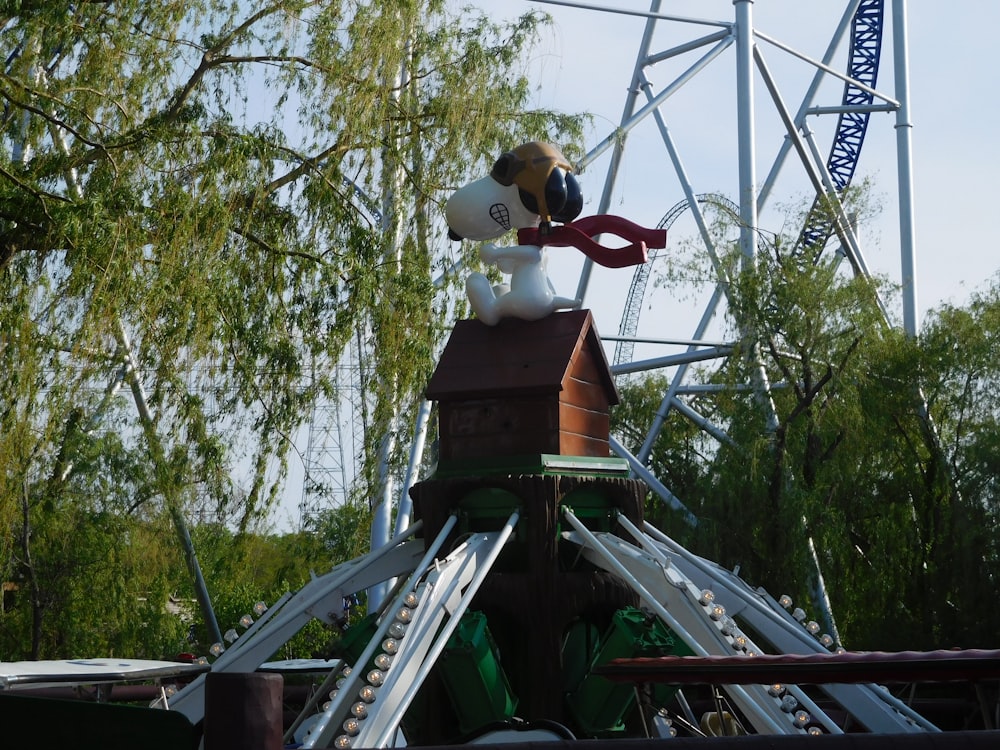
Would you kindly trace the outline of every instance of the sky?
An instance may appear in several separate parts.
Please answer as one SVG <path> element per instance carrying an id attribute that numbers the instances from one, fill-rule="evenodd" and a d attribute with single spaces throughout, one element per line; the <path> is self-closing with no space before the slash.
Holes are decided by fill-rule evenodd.
<path id="1" fill-rule="evenodd" d="M 917 302 L 918 320 L 943 303 L 961 304 L 997 274 L 1000 262 L 989 225 L 995 206 L 995 173 L 1000 164 L 1000 148 L 995 133 L 997 78 L 986 49 L 972 30 L 998 27 L 1000 4 L 989 0 L 958 0 L 946 10 L 925 0 L 909 0 L 907 9 Z M 571 112 L 590 112 L 596 117 L 585 147 L 590 151 L 618 126 L 646 22 L 645 18 L 526 0 L 476 0 L 472 3 L 497 18 L 511 18 L 532 8 L 550 14 L 553 20 L 526 66 L 535 86 L 535 104 Z M 738 201 L 735 53 L 732 46 L 660 107 L 696 193 L 717 192 Z M 863 253 L 872 273 L 900 282 L 900 265 L 895 114 L 875 113 L 871 118 L 855 179 L 868 178 L 882 210 L 878 218 L 859 228 Z M 655 225 L 684 196 L 651 116 L 628 133 L 622 165 L 609 211 L 646 225 Z M 815 59 L 822 58 L 848 2 L 831 0 L 757 0 L 750 5 L 755 28 Z M 596 274 L 585 297 L 602 334 L 616 334 L 630 271 Z M 815 68 L 763 41 L 758 42 L 789 110 L 797 110 Z M 755 81 L 757 180 L 762 182 L 784 137 L 779 120 L 758 75 Z M 690 292 L 661 290 L 645 300 L 659 336 L 690 336 L 691 329 L 671 330 L 670 322 L 692 317 L 702 309 Z M 761 214 L 761 228 L 779 230 L 787 214 L 779 205 L 799 203 L 807 188 L 801 171 L 790 158 L 773 193 L 772 210 Z M 661 0 L 660 13 L 726 21 L 735 20 L 733 0 Z M 714 31 L 713 27 L 657 20 L 650 50 L 656 52 Z M 892 0 L 886 0 L 886 24 L 877 90 L 894 97 Z M 588 201 L 583 214 L 595 213 L 606 178 L 608 156 L 589 164 L 579 175 Z M 581 264 L 568 251 L 557 260 L 550 252 L 550 271 L 560 293 L 572 297 Z M 700 52 L 646 69 L 656 91 L 663 90 Z M 829 150 L 836 118 L 829 115 L 809 118 L 824 155 Z M 678 220 L 670 234 L 667 252 L 680 252 L 694 232 L 694 222 Z M 829 77 L 816 102 L 823 105 L 839 104 L 843 84 Z M 602 7 L 646 11 L 651 6 L 639 0 L 607 0 Z M 846 46 L 841 47 L 831 67 L 843 71 L 846 66 Z M 889 302 L 890 317 L 901 322 L 899 299 Z"/>
<path id="2" fill-rule="evenodd" d="M 994 174 L 1000 166 L 1000 143 L 995 136 L 998 86 L 991 58 L 975 30 L 1000 28 L 1000 4 L 992 0 L 957 0 L 946 9 L 927 0 L 908 0 L 907 7 L 917 310 L 919 320 L 940 304 L 961 304 L 998 274 L 1000 259 L 989 223 L 996 209 Z M 534 84 L 534 106 L 594 115 L 584 146 L 589 152 L 618 127 L 646 22 L 645 18 L 526 0 L 453 0 L 456 6 L 471 4 L 499 19 L 512 19 L 531 9 L 548 13 L 553 20 L 523 68 Z M 696 193 L 717 193 L 738 201 L 738 175 L 734 47 L 729 48 L 660 107 Z M 872 115 L 854 182 L 868 178 L 882 213 L 859 228 L 862 251 L 871 272 L 898 283 L 901 276 L 898 206 L 895 114 L 877 113 Z M 653 227 L 684 197 L 652 117 L 631 129 L 608 212 Z M 822 58 L 847 5 L 846 0 L 756 0 L 751 6 L 754 28 L 814 59 Z M 690 340 L 712 287 L 708 283 L 681 288 L 669 285 L 646 288 L 638 330 L 639 336 Z M 584 299 L 602 336 L 617 334 L 634 271 L 596 269 Z M 789 110 L 797 110 L 816 68 L 761 40 L 759 46 Z M 759 77 L 755 78 L 757 180 L 764 180 L 785 135 Z M 760 219 L 763 231 L 787 230 L 785 205 L 800 205 L 808 187 L 802 172 L 790 158 Z M 706 19 L 734 21 L 733 0 L 662 0 L 660 13 Z M 558 294 L 573 297 L 577 289 L 583 257 L 569 248 L 549 251 L 549 272 Z M 659 20 L 649 49 L 655 53 L 714 31 L 714 27 Z M 586 199 L 583 215 L 596 213 L 608 170 L 609 152 L 586 166 L 579 175 Z M 894 97 L 892 0 L 886 0 L 886 24 L 877 90 Z M 694 222 L 687 213 L 671 227 L 665 254 L 698 253 Z M 698 51 L 646 69 L 655 91 L 661 91 L 702 53 Z M 829 115 L 809 118 L 825 160 L 837 120 Z M 280 524 L 295 524 L 300 493 L 293 470 Z M 815 103 L 823 105 L 839 104 L 843 83 L 829 77 Z M 650 344 L 636 346 L 635 359 L 672 354 L 679 349 Z M 605 0 L 603 7 L 647 12 L 650 5 L 642 0 Z M 902 324 L 899 298 L 886 300 L 891 320 Z M 847 50 L 843 45 L 833 59 L 832 68 L 845 70 Z"/>

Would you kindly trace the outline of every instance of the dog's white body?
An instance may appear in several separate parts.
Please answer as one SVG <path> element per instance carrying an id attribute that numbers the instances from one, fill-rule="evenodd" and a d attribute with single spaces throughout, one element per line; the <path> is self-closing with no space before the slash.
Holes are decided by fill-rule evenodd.
<path id="1" fill-rule="evenodd" d="M 497 265 L 502 272 L 511 276 L 509 284 L 492 285 L 483 273 L 471 273 L 466 282 L 467 295 L 474 313 L 487 325 L 496 325 L 503 317 L 514 317 L 530 321 L 538 320 L 560 309 L 574 309 L 580 307 L 581 301 L 556 295 L 547 274 L 547 256 L 545 248 L 533 245 L 497 246 L 491 243 L 486 243 L 480 247 L 480 256 L 484 262 Z"/>
<path id="2" fill-rule="evenodd" d="M 505 247 L 486 242 L 480 249 L 480 256 L 485 263 L 495 265 L 505 274 L 510 274 L 509 283 L 493 285 L 485 275 L 477 272 L 470 274 L 466 283 L 467 295 L 473 310 L 479 319 L 487 325 L 495 325 L 504 317 L 514 317 L 531 321 L 540 319 L 559 309 L 571 309 L 579 307 L 582 301 L 556 296 L 547 274 L 546 248 L 533 245 L 517 245 Z M 517 185 L 503 186 L 487 176 L 457 190 L 448 202 L 446 210 L 449 227 L 466 239 L 475 240 L 494 239 L 511 230 L 538 226 L 540 215 L 528 211 L 520 201 Z"/>

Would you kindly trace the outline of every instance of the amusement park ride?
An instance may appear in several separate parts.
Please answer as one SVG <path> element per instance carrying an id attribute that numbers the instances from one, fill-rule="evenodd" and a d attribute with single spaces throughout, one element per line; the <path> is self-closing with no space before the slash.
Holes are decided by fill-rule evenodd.
<path id="1" fill-rule="evenodd" d="M 709 35 L 654 55 L 650 48 L 654 25 L 671 21 L 652 4 L 621 126 L 586 159 L 616 149 L 597 216 L 577 219 L 583 204 L 573 167 L 548 143 L 524 143 L 498 158 L 492 173 L 454 193 L 446 212 L 453 239 L 489 241 L 517 229 L 518 245 L 481 245 L 481 258 L 510 276 L 509 284 L 493 286 L 484 274 L 470 274 L 466 288 L 476 318 L 456 323 L 425 393 L 437 406 L 440 453 L 435 473 L 409 488 L 414 522 L 357 559 L 345 562 L 247 619 L 245 632 L 218 652 L 208 671 L 159 703 L 196 725 L 205 719 L 213 677 L 255 673 L 313 617 L 334 626 L 343 623 L 345 603 L 359 592 L 384 587 L 385 597 L 369 597 L 369 615 L 346 630 L 335 660 L 321 665 L 326 677 L 283 738 L 300 747 L 362 748 L 478 743 L 730 736 L 736 744 L 744 735 L 839 736 L 846 741 L 856 733 L 893 735 L 898 747 L 915 746 L 941 730 L 878 682 L 996 678 L 1000 652 L 852 655 L 787 597 L 750 586 L 736 574 L 692 553 L 643 519 L 643 499 L 650 489 L 669 502 L 679 502 L 609 435 L 609 410 L 619 399 L 610 367 L 590 311 L 581 308 L 591 264 L 636 268 L 631 300 L 648 279 L 648 257 L 666 245 L 666 228 L 646 229 L 607 213 L 623 133 L 648 114 L 656 118 L 685 196 L 684 205 L 704 231 L 703 197 L 693 191 L 657 108 L 677 88 L 726 48 L 735 46 L 740 93 L 740 241 L 745 255 L 755 251 L 759 188 L 752 152 L 753 70 L 771 81 L 755 43 L 750 0 L 735 0 L 735 21 L 715 23 Z M 905 49 L 897 38 L 896 94 L 888 97 L 875 90 L 885 8 L 882 0 L 850 1 L 830 51 L 845 37 L 851 47 L 847 73 L 833 71 L 830 58 L 814 62 L 818 78 L 829 74 L 845 82 L 834 146 L 826 162 L 818 159 L 803 122 L 817 110 L 809 94 L 795 114 L 771 91 L 787 124 L 786 150 L 799 156 L 819 196 L 835 196 L 849 184 L 871 112 L 896 112 L 905 246 L 909 217 Z M 825 213 L 803 229 L 802 243 L 820 249 L 835 236 L 856 273 L 866 268 L 847 216 Z M 576 246 L 588 258 L 574 298 L 556 296 L 545 272 L 546 246 Z M 653 94 L 643 71 L 650 62 L 702 49 L 706 54 L 661 94 Z M 691 356 L 672 363 L 681 368 L 660 412 L 681 406 L 677 389 Z M 627 246 L 609 250 L 594 238 L 614 233 Z M 634 335 L 634 316 L 626 314 L 620 336 Z M 897 2 L 896 37 L 905 22 L 902 2 Z M 968 747 L 998 739 L 986 731 Z M 906 309 L 903 325 L 912 326 L 914 310 Z"/>

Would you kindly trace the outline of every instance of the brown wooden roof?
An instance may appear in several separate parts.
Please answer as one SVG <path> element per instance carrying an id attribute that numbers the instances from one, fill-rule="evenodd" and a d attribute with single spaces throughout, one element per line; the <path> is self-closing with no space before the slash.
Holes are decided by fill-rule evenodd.
<path id="1" fill-rule="evenodd" d="M 462 400 L 513 395 L 556 393 L 563 389 L 584 347 L 588 348 L 592 359 L 597 365 L 600 380 L 607 394 L 609 405 L 617 404 L 619 399 L 598 334 L 589 310 L 576 310 L 552 314 L 538 321 L 529 322 L 511 318 L 502 320 L 492 327 L 474 319 L 456 323 L 426 390 L 426 398 L 433 400 Z"/>

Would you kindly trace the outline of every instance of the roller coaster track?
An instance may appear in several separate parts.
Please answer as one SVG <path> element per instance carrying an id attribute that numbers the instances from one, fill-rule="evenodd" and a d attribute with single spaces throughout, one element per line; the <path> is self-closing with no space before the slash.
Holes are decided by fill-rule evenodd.
<path id="1" fill-rule="evenodd" d="M 653 263 L 663 250 L 650 249 L 647 263 L 636 266 L 619 330 L 619 336 L 625 339 L 635 336 L 646 290 L 652 270 Z M 739 214 L 739 207 L 729 199 L 717 194 L 701 194 L 696 196 L 698 203 L 705 205 L 713 205 L 738 218 Z M 669 230 L 673 224 L 690 206 L 686 199 L 674 205 L 660 221 L 656 228 Z M 620 340 L 616 345 L 614 357 L 615 365 L 631 361 L 635 342 L 630 340 Z"/>
<path id="2" fill-rule="evenodd" d="M 846 82 L 842 99 L 842 108 L 826 166 L 838 197 L 851 185 L 868 126 L 873 95 L 850 82 Z M 870 88 L 874 88 L 877 81 L 883 33 L 884 0 L 861 0 L 853 18 L 847 77 Z M 817 196 L 808 214 L 797 244 L 798 251 L 819 254 L 833 232 L 832 215 L 825 207 L 825 196 Z M 636 267 L 619 328 L 619 336 L 625 339 L 633 338 L 636 334 L 652 264 L 658 253 L 651 251 L 648 263 Z M 699 203 L 709 203 L 739 215 L 739 209 L 730 201 L 713 193 L 696 196 Z M 690 207 L 688 200 L 682 200 L 670 209 L 657 227 L 668 228 Z M 619 341 L 615 348 L 614 365 L 631 361 L 634 345 L 633 341 Z"/>
<path id="3" fill-rule="evenodd" d="M 853 178 L 871 114 L 867 108 L 873 103 L 873 94 L 847 82 L 844 87 L 842 102 L 845 111 L 841 112 L 827 166 L 835 189 L 838 195 L 848 188 Z M 847 76 L 874 89 L 877 82 L 884 18 L 884 0 L 864 0 L 857 9 L 852 24 L 852 39 Z M 824 208 L 822 199 L 817 195 L 798 241 L 800 251 L 818 253 L 825 245 L 833 230 L 830 212 Z"/>

